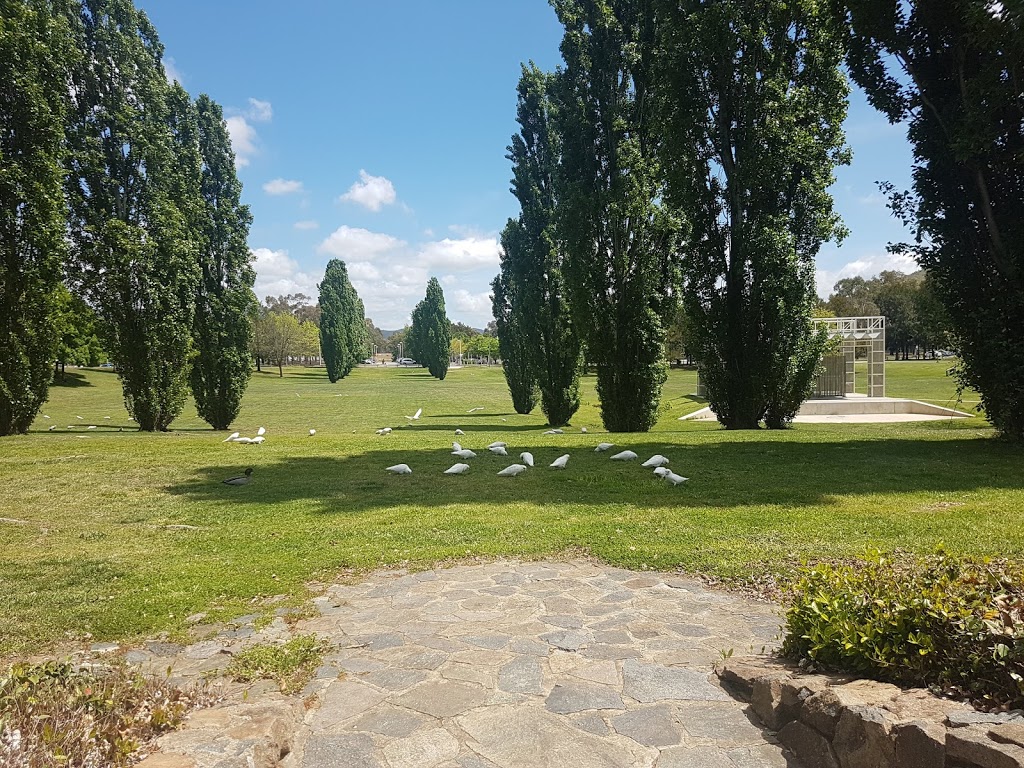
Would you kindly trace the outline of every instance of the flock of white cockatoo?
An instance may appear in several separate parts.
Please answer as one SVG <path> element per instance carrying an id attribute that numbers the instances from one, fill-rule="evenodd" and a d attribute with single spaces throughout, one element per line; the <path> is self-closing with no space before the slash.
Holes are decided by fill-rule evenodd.
<path id="1" fill-rule="evenodd" d="M 646 468 L 653 468 L 654 475 L 673 485 L 678 485 L 689 480 L 667 468 L 671 460 L 660 454 L 655 454 L 640 465 Z M 464 448 L 460 442 L 453 441 L 451 454 L 461 460 L 444 471 L 447 475 L 466 474 L 470 469 L 470 464 L 465 462 L 478 456 L 472 449 Z M 535 460 L 532 452 L 524 451 L 519 454 L 520 463 L 513 463 L 499 471 L 497 475 L 503 477 L 515 477 L 535 467 Z M 266 439 L 266 429 L 260 425 L 254 437 L 243 436 L 238 432 L 234 432 L 222 441 L 243 444 L 262 444 Z M 485 450 L 494 455 L 508 457 L 508 442 L 496 441 L 486 446 Z M 610 456 L 611 461 L 633 461 L 640 457 L 632 450 L 624 450 Z M 412 474 L 413 470 L 408 464 L 402 463 L 385 468 L 387 472 L 398 475 Z M 571 454 L 563 454 L 549 464 L 549 468 L 563 470 L 567 467 Z M 223 481 L 227 484 L 236 485 L 248 484 L 253 470 L 249 469 L 245 475 Z M 600 442 L 594 447 L 594 452 L 605 452 L 614 447 L 614 443 Z M 421 407 L 411 416 L 406 416 L 410 423 L 419 420 L 423 412 Z M 393 428 L 385 427 L 375 431 L 377 435 L 385 436 L 393 433 Z M 566 433 L 561 428 L 543 431 L 543 435 L 560 435 Z M 465 435 L 461 429 L 455 429 L 456 437 Z M 316 434 L 316 429 L 309 429 L 310 437 Z M 482 409 L 473 407 L 469 413 Z M 586 434 L 586 427 L 582 427 L 580 432 Z"/>
<path id="2" fill-rule="evenodd" d="M 640 465 L 646 468 L 653 468 L 654 475 L 673 485 L 679 485 L 689 479 L 668 469 L 669 459 L 661 454 L 655 454 Z M 461 460 L 445 470 L 444 474 L 454 475 L 468 473 L 471 467 L 467 461 L 477 457 L 477 453 L 470 449 L 464 448 L 460 442 L 453 441 L 451 455 Z M 501 477 L 513 477 L 524 473 L 535 466 L 534 455 L 528 451 L 524 451 L 519 454 L 520 463 L 513 463 L 496 473 Z M 502 441 L 495 441 L 486 446 L 485 450 L 494 455 L 508 457 L 509 444 Z M 632 450 L 624 450 L 609 457 L 614 461 L 633 461 L 640 457 Z M 408 464 L 402 463 L 385 468 L 387 472 L 398 475 L 412 474 L 413 470 Z M 555 459 L 548 468 L 565 470 L 571 454 L 564 454 Z M 604 452 L 614 447 L 614 443 L 602 442 L 595 447 L 595 452 Z M 557 435 L 564 434 L 564 430 L 558 429 L 545 430 L 544 435 Z M 376 432 L 381 435 L 389 434 L 392 430 L 388 427 Z M 465 434 L 458 428 L 455 432 L 458 437 Z M 418 418 L 422 412 L 420 408 L 415 417 L 406 418 Z M 585 426 L 580 433 L 586 433 Z"/>

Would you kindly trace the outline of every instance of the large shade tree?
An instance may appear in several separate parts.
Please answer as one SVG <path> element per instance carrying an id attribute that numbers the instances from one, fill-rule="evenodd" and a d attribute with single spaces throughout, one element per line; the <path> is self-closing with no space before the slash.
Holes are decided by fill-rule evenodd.
<path id="1" fill-rule="evenodd" d="M 658 0 L 661 44 L 659 110 L 664 140 L 662 148 L 669 179 L 670 199 L 681 207 L 691 226 L 684 265 L 684 303 L 691 348 L 698 362 L 712 408 L 726 428 L 757 428 L 762 419 L 773 429 L 787 425 L 808 393 L 825 340 L 813 331 L 810 315 L 815 305 L 814 260 L 822 241 L 844 234 L 828 193 L 836 163 L 849 162 L 841 125 L 846 115 L 848 86 L 839 66 L 843 55 L 841 34 L 816 0 L 752 0 L 710 3 L 693 0 Z"/>
<path id="2" fill-rule="evenodd" d="M 242 186 L 236 174 L 235 159 L 221 107 L 204 93 L 197 99 L 198 139 L 202 160 L 201 195 L 201 215 L 198 225 L 201 277 L 198 286 L 193 334 L 196 349 L 190 377 L 191 388 L 200 416 L 216 429 L 226 429 L 237 416 L 252 370 L 250 350 L 257 304 L 252 288 L 255 277 L 247 237 L 252 218 L 247 206 L 240 204 Z"/>
<path id="3" fill-rule="evenodd" d="M 521 246 L 521 237 L 517 221 L 509 220 L 501 236 L 503 250 L 501 272 L 492 282 L 492 311 L 496 320 L 500 354 L 504 374 L 515 412 L 528 415 L 535 408 L 538 397 L 537 379 L 535 369 L 533 319 L 526 312 L 526 304 L 519 291 L 525 287 L 515 279 L 511 267 Z"/>
<path id="4" fill-rule="evenodd" d="M 53 318 L 58 304 L 62 256 L 65 252 L 65 207 L 63 193 L 65 145 L 64 135 L 68 88 L 67 63 L 73 59 L 69 26 L 46 0 L 0 0 L 0 436 L 26 432 L 46 399 L 60 337 Z"/>
<path id="5" fill-rule="evenodd" d="M 345 263 L 337 258 L 328 262 L 323 281 L 319 284 L 320 326 L 320 345 L 330 381 L 334 383 L 348 375 L 366 354 L 368 337 L 363 305 L 350 281 Z"/>
<path id="6" fill-rule="evenodd" d="M 200 274 L 196 228 L 200 170 L 198 144 L 186 138 L 199 130 L 180 92 L 169 87 L 162 64 L 163 48 L 149 19 L 128 0 L 82 0 L 79 29 L 84 53 L 81 65 L 74 69 L 68 186 L 71 212 L 70 231 L 74 256 L 73 277 L 101 318 L 105 344 L 119 372 L 127 410 L 144 431 L 165 430 L 182 409 L 187 395 L 195 296 Z"/>
<path id="7" fill-rule="evenodd" d="M 502 235 L 503 254 L 500 274 L 494 284 L 493 305 L 501 348 L 501 355 L 511 389 L 509 352 L 527 358 L 531 388 L 535 381 L 541 393 L 541 407 L 552 427 L 567 424 L 579 407 L 579 380 L 582 360 L 580 339 L 572 322 L 563 273 L 564 259 L 557 245 L 555 222 L 557 200 L 555 179 L 560 155 L 560 140 L 555 129 L 553 87 L 557 78 L 531 65 L 523 67 L 518 87 L 517 120 L 521 128 L 512 138 L 507 155 L 513 166 L 512 191 L 521 206 L 518 218 L 509 221 Z"/>
<path id="8" fill-rule="evenodd" d="M 437 279 L 432 277 L 428 282 L 425 297 L 414 309 L 412 316 L 412 324 L 408 332 L 407 343 L 408 352 L 422 365 L 426 366 L 433 377 L 443 380 L 448 372 L 451 340 L 451 324 L 446 314 L 443 291 Z"/>
<path id="9" fill-rule="evenodd" d="M 663 355 L 666 324 L 676 305 L 671 291 L 676 282 L 682 221 L 664 204 L 653 119 L 652 58 L 654 50 L 654 20 L 649 0 L 551 0 L 565 30 L 560 49 L 566 65 L 556 81 L 555 125 L 561 140 L 561 162 L 557 176 L 557 230 L 575 326 L 585 335 L 588 360 L 596 366 L 602 421 L 609 431 L 647 431 L 654 425 L 667 368 Z"/>
<path id="10" fill-rule="evenodd" d="M 984 411 L 1003 437 L 1024 441 L 1024 144 L 1024 14 L 1019 3 L 984 0 L 848 0 L 845 4 L 851 31 L 849 62 L 854 79 L 866 90 L 870 102 L 895 122 L 905 122 L 914 153 L 913 192 L 903 192 L 888 187 L 893 208 L 913 230 L 916 242 L 895 247 L 914 256 L 933 278 L 933 288 L 948 309 L 961 351 L 960 383 L 978 390 Z"/>

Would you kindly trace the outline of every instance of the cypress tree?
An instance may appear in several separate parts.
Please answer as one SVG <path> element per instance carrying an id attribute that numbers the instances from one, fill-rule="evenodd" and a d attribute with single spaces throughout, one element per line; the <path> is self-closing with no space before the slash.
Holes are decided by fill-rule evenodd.
<path id="1" fill-rule="evenodd" d="M 348 375 L 365 354 L 366 342 L 366 329 L 363 306 L 349 279 L 345 262 L 333 258 L 327 264 L 324 279 L 319 286 L 319 302 L 321 310 L 320 325 L 320 345 L 330 381 L 334 383 Z"/>
<path id="2" fill-rule="evenodd" d="M 652 116 L 651 58 L 654 51 L 654 22 L 649 0 L 552 0 L 565 31 L 560 49 L 566 65 L 557 78 L 555 121 L 561 144 L 561 162 L 557 177 L 557 244 L 565 253 L 564 271 L 575 325 L 585 334 L 588 360 L 596 366 L 602 421 L 609 431 L 647 431 L 654 425 L 667 368 L 663 353 L 667 322 L 676 307 L 672 291 L 677 282 L 682 224 L 676 213 L 665 205 Z"/>
<path id="3" fill-rule="evenodd" d="M 252 218 L 248 208 L 240 203 L 242 186 L 236 175 L 235 158 L 221 107 L 204 93 L 196 101 L 202 168 L 201 190 L 203 213 L 200 223 L 200 265 L 202 274 L 197 293 L 194 337 L 196 349 L 190 377 L 191 388 L 199 415 L 215 429 L 227 429 L 237 416 L 252 370 L 251 351 L 257 302 L 252 289 L 255 277 L 247 237 Z"/>
<path id="4" fill-rule="evenodd" d="M 531 318 L 525 315 L 526 303 L 515 293 L 521 286 L 509 272 L 508 266 L 513 258 L 512 253 L 521 245 L 516 236 L 520 234 L 517 221 L 509 220 L 501 236 L 503 249 L 502 272 L 492 281 L 492 310 L 495 318 L 499 349 L 503 370 L 515 411 L 521 414 L 528 414 L 536 407 L 539 392 L 535 368 L 535 352 L 530 345 L 535 341 L 531 329 Z"/>
<path id="5" fill-rule="evenodd" d="M 68 73 L 66 64 L 73 55 L 69 26 L 46 1 L 0 0 L 0 237 L 0 436 L 26 432 L 46 399 L 60 336 L 54 320 L 59 302 L 61 260 L 65 252 L 65 209 L 63 192 Z"/>
<path id="6" fill-rule="evenodd" d="M 517 120 L 521 129 L 512 137 L 507 156 L 513 167 L 512 191 L 521 205 L 518 219 L 509 221 L 502 235 L 503 254 L 500 274 L 494 284 L 493 305 L 507 378 L 512 387 L 508 352 L 528 358 L 528 366 L 521 366 L 540 390 L 542 410 L 552 426 L 566 425 L 579 408 L 579 378 L 582 366 L 581 343 L 571 319 L 563 274 L 564 259 L 556 243 L 555 225 L 557 202 L 555 182 L 561 143 L 555 128 L 554 107 L 551 90 L 556 78 L 532 65 L 523 67 L 518 87 Z M 526 382 L 526 373 L 519 380 Z"/>
<path id="7" fill-rule="evenodd" d="M 200 270 L 197 243 L 199 156 L 194 113 L 187 108 L 181 91 L 169 88 L 161 62 L 163 49 L 148 18 L 128 0 L 83 0 L 80 21 L 84 58 L 74 72 L 69 187 L 75 280 L 86 293 L 101 319 L 105 346 L 116 364 L 127 409 L 143 431 L 165 430 L 182 409 L 187 395 L 191 335 Z"/>
<path id="8" fill-rule="evenodd" d="M 431 375 L 443 381 L 448 372 L 451 342 L 451 324 L 446 315 L 443 291 L 437 279 L 432 277 L 428 282 L 425 298 L 415 308 L 412 314 L 412 323 L 408 336 L 408 347 L 413 357 L 421 364 L 427 367 Z"/>

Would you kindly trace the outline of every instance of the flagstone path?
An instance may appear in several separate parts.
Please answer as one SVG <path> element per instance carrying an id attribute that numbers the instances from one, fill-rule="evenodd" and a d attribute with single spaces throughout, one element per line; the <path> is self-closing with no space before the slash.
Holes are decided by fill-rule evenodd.
<path id="1" fill-rule="evenodd" d="M 731 651 L 740 655 L 772 648 L 779 630 L 777 607 L 705 588 L 698 581 L 666 574 L 633 572 L 585 561 L 526 563 L 504 561 L 410 574 L 377 573 L 354 585 L 332 585 L 314 601 L 321 615 L 298 622 L 295 632 L 314 632 L 333 648 L 306 693 L 308 703 L 291 737 L 291 752 L 280 764 L 289 768 L 508 768 L 540 766 L 555 768 L 797 768 L 798 764 L 718 684 L 712 666 Z M 190 742 L 184 732 L 161 740 L 163 750 Z"/>

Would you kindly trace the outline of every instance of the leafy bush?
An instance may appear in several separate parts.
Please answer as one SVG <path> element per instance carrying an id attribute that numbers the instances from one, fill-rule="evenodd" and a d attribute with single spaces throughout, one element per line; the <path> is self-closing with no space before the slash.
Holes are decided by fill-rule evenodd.
<path id="1" fill-rule="evenodd" d="M 226 673 L 235 680 L 244 682 L 261 679 L 276 680 L 282 692 L 288 693 L 302 689 L 312 676 L 321 663 L 323 648 L 314 635 L 298 635 L 282 645 L 261 644 L 253 646 L 237 654 L 232 660 Z"/>
<path id="2" fill-rule="evenodd" d="M 213 703 L 215 699 L 201 685 L 180 689 L 158 679 L 145 677 L 122 665 L 102 671 L 80 669 L 67 662 L 48 662 L 41 664 L 13 664 L 0 674 L 0 768 L 49 768 L 53 766 L 106 766 L 117 768 L 135 763 L 139 750 L 151 739 L 180 725 L 190 710 Z"/>
<path id="3" fill-rule="evenodd" d="M 985 708 L 1024 707 L 1024 570 L 1019 564 L 961 559 L 941 554 L 925 558 L 888 558 L 876 555 L 855 566 L 818 565 L 803 570 L 793 588 L 792 602 L 786 614 L 783 654 L 791 658 L 806 659 L 825 669 L 853 673 L 898 684 L 934 687 L 966 697 Z"/>

